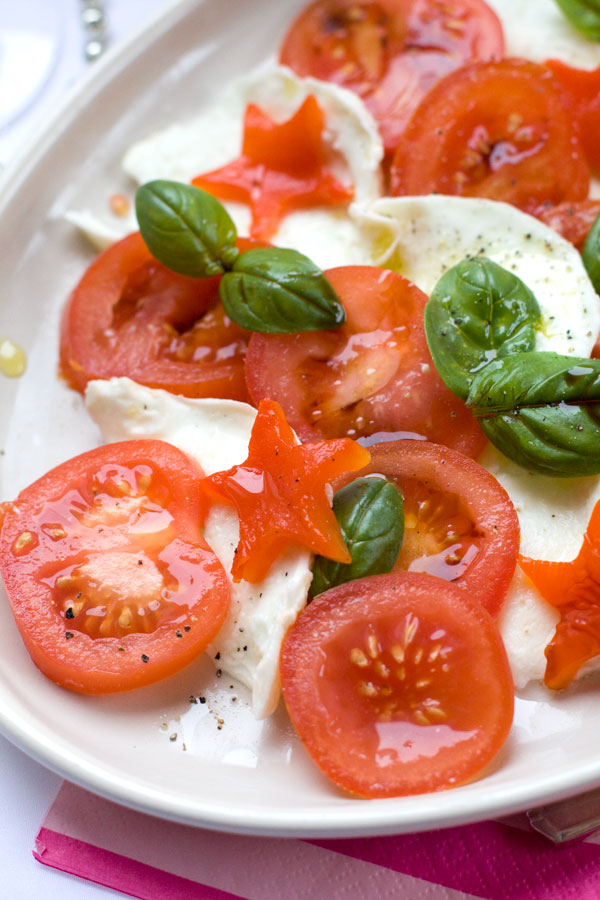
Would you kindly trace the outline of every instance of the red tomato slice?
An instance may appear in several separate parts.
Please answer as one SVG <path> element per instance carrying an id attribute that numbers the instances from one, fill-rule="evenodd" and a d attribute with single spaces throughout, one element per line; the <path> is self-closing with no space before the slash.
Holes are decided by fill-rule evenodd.
<path id="1" fill-rule="evenodd" d="M 19 631 L 35 664 L 53 681 L 74 691 L 95 694 L 129 690 L 161 680 L 194 661 L 216 635 L 229 609 L 229 582 L 219 560 L 205 542 L 199 529 L 199 486 L 201 471 L 181 451 L 165 442 L 147 440 L 104 445 L 59 465 L 21 492 L 15 503 L 6 503 L 0 538 L 0 569 Z"/>
<path id="2" fill-rule="evenodd" d="M 483 0 L 318 0 L 306 8 L 292 24 L 281 46 L 280 60 L 302 76 L 312 75 L 341 85 L 359 94 L 377 121 L 387 150 L 394 150 L 410 116 L 425 93 L 441 78 L 468 60 L 501 57 L 504 52 L 502 28 L 497 16 Z"/>
<path id="3" fill-rule="evenodd" d="M 505 59 L 497 62 L 469 64 L 447 76 L 426 95 L 413 116 L 396 151 L 391 168 L 391 193 L 397 195 L 416 195 L 434 193 L 483 197 L 508 202 L 528 212 L 534 212 L 542 205 L 581 200 L 587 197 L 589 186 L 589 168 L 579 144 L 577 128 L 567 96 L 558 81 L 546 67 L 525 60 Z"/>
<path id="4" fill-rule="evenodd" d="M 347 318 L 345 325 L 337 330 L 285 335 L 254 334 L 249 343 L 246 360 L 246 381 L 254 405 L 266 397 L 275 399 L 282 407 L 290 424 L 304 442 L 348 436 L 355 439 L 381 432 L 407 432 L 447 444 L 475 457 L 483 448 L 485 440 L 473 416 L 442 382 L 430 356 L 424 333 L 423 312 L 428 297 L 400 275 L 376 267 L 350 266 L 327 270 L 326 274 L 344 305 Z"/>
<path id="5" fill-rule="evenodd" d="M 600 149 L 598 139 L 598 133 L 600 126 L 600 67 L 590 71 L 574 68 L 559 60 L 550 59 L 544 64 L 554 73 L 569 95 L 571 102 L 571 106 L 577 118 L 580 130 L 582 147 L 590 165 L 596 170 L 600 170 Z"/>
<path id="6" fill-rule="evenodd" d="M 340 787 L 366 798 L 426 793 L 454 787 L 477 774 L 495 755 L 507 737 L 512 721 L 514 697 L 511 673 L 500 634 L 489 614 L 454 585 L 428 575 L 404 573 L 359 579 L 320 594 L 307 606 L 285 637 L 281 653 L 282 690 L 291 720 L 313 761 Z"/>
<path id="7" fill-rule="evenodd" d="M 595 220 L 600 213 L 600 200 L 588 199 L 573 203 L 566 202 L 553 206 L 544 207 L 536 212 L 536 216 L 543 222 L 556 231 L 563 237 L 574 245 L 577 249 L 582 250 L 590 230 Z"/>
<path id="8" fill-rule="evenodd" d="M 405 526 L 403 543 L 394 571 L 425 572 L 455 583 L 463 593 L 478 601 L 494 617 L 498 615 L 515 571 L 520 543 L 520 528 L 517 514 L 508 494 L 496 479 L 478 463 L 449 448 L 424 441 L 402 440 L 370 445 L 371 463 L 353 476 L 357 478 L 372 473 L 381 474 L 397 485 L 403 496 Z M 335 490 L 353 479 L 345 475 L 335 483 Z"/>
<path id="9" fill-rule="evenodd" d="M 108 248 L 92 263 L 69 298 L 62 320 L 60 355 L 60 372 L 72 388 L 83 392 L 89 379 L 127 376 L 142 384 L 191 397 L 220 397 L 241 400 L 248 400 L 243 373 L 243 359 L 250 334 L 228 319 L 218 298 L 218 276 L 206 279 L 191 279 L 168 270 L 151 256 L 138 232 L 134 233 Z"/>

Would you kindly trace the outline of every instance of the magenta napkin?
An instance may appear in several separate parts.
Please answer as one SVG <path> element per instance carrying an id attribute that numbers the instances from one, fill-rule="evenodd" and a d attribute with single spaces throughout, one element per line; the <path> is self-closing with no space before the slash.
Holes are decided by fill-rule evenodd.
<path id="1" fill-rule="evenodd" d="M 42 863 L 144 900 L 225 900 L 230 897 L 251 900 L 349 900 L 360 896 L 374 900 L 464 900 L 475 897 L 491 900 L 597 900 L 600 896 L 600 846 L 594 838 L 560 849 L 528 830 L 525 817 L 516 817 L 507 822 L 489 822 L 426 833 L 385 837 L 310 841 L 222 834 L 162 820 L 118 806 L 65 782 L 36 837 L 34 856 Z"/>

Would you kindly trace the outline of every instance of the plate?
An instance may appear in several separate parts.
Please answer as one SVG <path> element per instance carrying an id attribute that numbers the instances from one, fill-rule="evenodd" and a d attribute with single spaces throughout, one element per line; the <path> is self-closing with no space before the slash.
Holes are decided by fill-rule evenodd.
<path id="1" fill-rule="evenodd" d="M 366 801 L 352 799 L 337 791 L 315 768 L 298 741 L 282 708 L 267 722 L 253 721 L 244 691 L 223 675 L 220 679 L 206 657 L 163 684 L 121 696 L 85 697 L 65 692 L 47 681 L 29 661 L 4 596 L 0 605 L 0 729 L 18 746 L 66 778 L 110 799 L 165 818 L 221 830 L 270 835 L 306 837 L 371 835 L 437 828 L 506 814 L 591 787 L 600 781 L 598 686 L 592 680 L 551 700 L 541 687 L 517 697 L 515 722 L 508 743 L 480 779 L 455 790 L 417 797 Z M 63 217 L 68 208 L 102 209 L 111 194 L 127 187 L 118 162 L 129 143 L 179 118 L 187 118 L 222 85 L 271 55 L 301 0 L 252 0 L 183 1 L 172 6 L 124 48 L 102 61 L 4 177 L 0 215 L 2 234 L 0 332 L 25 348 L 29 365 L 23 378 L 0 380 L 0 401 L 2 405 L 0 496 L 7 500 L 50 467 L 98 443 L 100 434 L 84 412 L 81 397 L 68 389 L 56 378 L 59 313 L 65 298 L 93 254 Z"/>

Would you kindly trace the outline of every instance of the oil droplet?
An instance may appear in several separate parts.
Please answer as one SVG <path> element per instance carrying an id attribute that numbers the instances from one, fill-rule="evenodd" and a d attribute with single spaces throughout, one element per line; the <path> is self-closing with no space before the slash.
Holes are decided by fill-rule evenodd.
<path id="1" fill-rule="evenodd" d="M 0 372 L 7 377 L 19 377 L 25 372 L 26 366 L 26 355 L 23 349 L 10 339 L 0 337 Z"/>

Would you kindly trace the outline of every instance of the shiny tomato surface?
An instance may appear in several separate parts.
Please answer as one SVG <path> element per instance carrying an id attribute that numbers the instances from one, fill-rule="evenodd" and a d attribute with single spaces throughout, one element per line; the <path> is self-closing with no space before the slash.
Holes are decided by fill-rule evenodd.
<path id="1" fill-rule="evenodd" d="M 223 567 L 204 540 L 199 527 L 199 483 L 202 472 L 181 451 L 162 441 L 124 441 L 99 447 L 63 463 L 23 490 L 14 502 L 4 504 L 0 544 L 0 570 L 21 637 L 35 664 L 55 683 L 75 691 L 94 694 L 131 690 L 167 677 L 196 659 L 218 632 L 228 611 L 229 583 Z"/>
<path id="2" fill-rule="evenodd" d="M 391 168 L 391 193 L 395 195 L 420 195 L 432 193 L 488 198 L 510 203 L 532 214 L 545 205 L 586 199 L 589 187 L 589 168 L 580 145 L 578 131 L 568 96 L 555 76 L 545 66 L 519 59 L 504 59 L 496 62 L 468 64 L 447 76 L 426 95 L 414 114 L 395 153 Z"/>
<path id="3" fill-rule="evenodd" d="M 139 233 L 133 233 L 101 253 L 88 268 L 72 293 L 63 313 L 60 348 L 60 371 L 71 387 L 82 392 L 90 379 L 125 375 L 144 385 L 192 397 L 216 397 L 247 400 L 242 363 L 250 335 L 226 316 L 218 296 L 219 276 L 199 280 L 177 274 L 165 268 L 151 256 Z"/>
<path id="4" fill-rule="evenodd" d="M 515 571 L 520 542 L 520 530 L 517 514 L 508 494 L 495 478 L 477 462 L 447 447 L 423 441 L 401 440 L 370 445 L 371 461 L 356 477 L 379 473 L 396 484 L 403 496 L 404 512 L 404 539 L 394 571 L 424 572 L 454 583 L 466 594 L 481 604 L 494 617 L 498 615 Z M 337 488 L 351 479 L 346 477 L 335 482 Z"/>
<path id="5" fill-rule="evenodd" d="M 304 9 L 288 30 L 280 49 L 280 61 L 302 76 L 312 75 L 353 90 L 363 99 L 379 126 L 386 149 L 391 152 L 398 143 L 408 119 L 425 93 L 441 78 L 468 60 L 500 58 L 504 51 L 502 27 L 495 13 L 483 0 L 318 0 Z"/>
<path id="6" fill-rule="evenodd" d="M 511 673 L 500 634 L 488 613 L 453 584 L 425 574 L 402 573 L 359 579 L 320 594 L 306 607 L 285 637 L 281 653 L 282 688 L 289 715 L 311 758 L 336 785 L 365 798 L 425 793 L 454 787 L 477 774 L 496 754 L 509 733 L 513 712 L 513 689 Z"/>
<path id="7" fill-rule="evenodd" d="M 346 323 L 340 329 L 298 334 L 280 335 L 254 334 L 249 343 L 245 365 L 248 388 L 254 405 L 266 396 L 280 403 L 290 424 L 304 441 L 344 437 L 360 438 L 382 432 L 405 432 L 447 444 L 473 457 L 480 453 L 486 441 L 473 416 L 443 383 L 430 356 L 425 337 L 423 313 L 428 296 L 396 272 L 369 266 L 347 266 L 325 271 L 346 310 Z"/>

